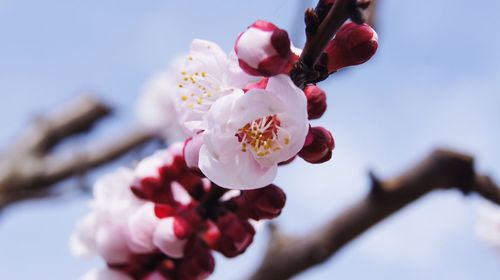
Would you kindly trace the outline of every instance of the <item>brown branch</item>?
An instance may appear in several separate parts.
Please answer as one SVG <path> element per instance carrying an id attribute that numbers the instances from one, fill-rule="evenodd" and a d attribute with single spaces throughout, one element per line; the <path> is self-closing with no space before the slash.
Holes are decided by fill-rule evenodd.
<path id="1" fill-rule="evenodd" d="M 362 10 L 366 10 L 372 2 L 372 0 L 336 0 L 333 5 L 324 3 L 327 0 L 320 0 L 315 10 L 311 9 L 306 10 L 305 14 L 306 30 L 307 39 L 299 60 L 295 65 L 290 75 L 295 84 L 302 88 L 308 83 L 324 79 L 325 74 L 315 68 L 317 62 L 321 57 L 326 47 L 337 31 L 346 20 L 350 19 L 355 22 L 360 23 L 364 21 Z M 322 15 L 326 13 L 326 16 Z"/>
<path id="2" fill-rule="evenodd" d="M 16 140 L 14 145 L 16 150 L 26 153 L 43 154 L 68 137 L 76 134 L 83 133 L 91 129 L 93 125 L 111 113 L 111 108 L 99 100 L 84 94 L 62 108 L 44 116 L 34 118 L 18 139 Z"/>
<path id="3" fill-rule="evenodd" d="M 495 203 L 500 205 L 500 190 L 489 177 L 477 174 L 474 169 L 473 158 L 464 154 L 443 150 L 437 150 L 419 164 L 401 175 L 386 181 L 381 181 L 372 175 L 372 190 L 367 196 L 321 227 L 302 238 L 285 236 L 275 228 L 271 232 L 271 237 L 267 253 L 260 267 L 250 279 L 255 280 L 271 280 L 287 279 L 301 272 L 325 261 L 337 252 L 345 245 L 374 225 L 431 191 L 441 189 L 458 189 L 465 193 L 476 193 Z"/>
<path id="4" fill-rule="evenodd" d="M 351 15 L 351 10 L 350 8 L 357 0 L 337 0 L 326 16 L 325 18 L 319 26 L 317 32 L 307 40 L 302 53 L 300 59 L 304 64 L 306 66 L 312 68 L 322 53 L 333 36 L 340 27 Z"/>
<path id="5" fill-rule="evenodd" d="M 42 197 L 50 195 L 51 186 L 60 181 L 72 176 L 77 175 L 111 161 L 133 149 L 153 139 L 152 134 L 141 128 L 134 129 L 104 141 L 100 139 L 93 144 L 76 147 L 60 152 L 51 152 L 51 149 L 71 136 L 80 133 L 90 130 L 94 124 L 106 116 L 111 112 L 111 108 L 91 96 L 84 96 L 44 117 L 39 117 L 34 120 L 14 143 L 5 149 L 0 161 L 0 209 L 14 202 L 26 199 Z"/>

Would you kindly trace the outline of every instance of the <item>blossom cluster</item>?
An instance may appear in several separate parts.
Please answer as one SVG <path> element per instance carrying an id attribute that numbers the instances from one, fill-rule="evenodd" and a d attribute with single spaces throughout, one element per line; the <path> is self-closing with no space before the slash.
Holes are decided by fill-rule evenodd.
<path id="1" fill-rule="evenodd" d="M 216 251 L 229 258 L 237 256 L 245 251 L 252 241 L 255 231 L 252 222 L 274 218 L 280 214 L 286 199 L 284 192 L 278 187 L 273 185 L 254 190 L 230 192 L 215 185 L 187 167 L 183 154 L 184 143 L 176 143 L 167 150 L 161 150 L 139 162 L 133 170 L 123 168 L 98 180 L 94 189 L 94 199 L 91 204 L 92 211 L 77 225 L 77 229 L 71 239 L 71 246 L 74 253 L 81 256 L 90 256 L 98 254 L 106 261 L 108 268 L 103 270 L 89 272 L 83 279 L 189 279 L 204 279 L 214 271 L 214 260 L 212 251 Z"/>
<path id="2" fill-rule="evenodd" d="M 325 91 L 312 83 L 303 89 L 297 87 L 288 75 L 303 51 L 292 45 L 286 31 L 269 22 L 256 21 L 237 37 L 233 52 L 227 54 L 213 42 L 198 40 L 192 41 L 190 53 L 182 60 L 178 60 L 171 66 L 169 81 L 170 85 L 157 93 L 166 105 L 162 108 L 158 106 L 158 98 L 151 98 L 149 109 L 142 109 L 142 119 L 150 119 L 154 116 L 163 115 L 162 119 L 176 120 L 175 125 L 182 127 L 185 134 L 190 137 L 186 157 L 190 166 L 198 169 L 213 182 L 225 188 L 236 189 L 252 189 L 267 186 L 275 180 L 278 165 L 292 160 L 298 156 L 311 163 L 321 163 L 330 160 L 334 146 L 332 134 L 324 127 L 310 127 L 309 120 L 321 118 L 327 107 Z M 325 49 L 325 66 L 331 74 L 344 67 L 363 63 L 373 55 L 377 46 L 377 35 L 369 26 L 347 22 Z M 159 130 L 172 130 L 172 126 L 160 125 Z M 159 113 L 152 108 L 158 108 L 163 113 Z"/>
<path id="3" fill-rule="evenodd" d="M 134 169 L 122 169 L 99 180 L 94 187 L 94 200 L 91 205 L 93 211 L 80 222 L 72 239 L 72 250 L 79 255 L 99 254 L 107 263 L 108 269 L 90 273 L 87 279 L 204 279 L 214 271 L 213 250 L 227 257 L 234 257 L 244 252 L 251 243 L 255 232 L 253 221 L 275 218 L 280 214 L 286 199 L 284 192 L 273 183 L 280 165 L 291 163 L 297 156 L 310 163 L 316 164 L 330 161 L 335 144 L 332 133 L 324 127 L 311 126 L 310 121 L 321 117 L 327 109 L 326 92 L 313 83 L 300 88 L 291 79 L 290 74 L 301 55 L 302 50 L 293 46 L 286 31 L 269 22 L 256 21 L 237 37 L 233 51 L 227 54 L 216 43 L 197 39 L 193 41 L 188 55 L 174 61 L 169 69 L 154 77 L 139 102 L 138 112 L 142 122 L 160 135 L 185 140 L 140 161 Z M 345 67 L 362 63 L 369 59 L 377 49 L 377 35 L 369 26 L 346 22 L 326 48 L 320 63 L 331 74 Z"/>

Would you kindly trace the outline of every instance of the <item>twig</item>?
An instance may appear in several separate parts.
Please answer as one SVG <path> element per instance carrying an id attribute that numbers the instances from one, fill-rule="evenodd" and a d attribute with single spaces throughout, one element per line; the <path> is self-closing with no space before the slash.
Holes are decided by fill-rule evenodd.
<path id="1" fill-rule="evenodd" d="M 362 12 L 365 22 L 369 25 L 374 28 L 376 27 L 376 10 L 378 6 L 378 1 L 376 0 L 371 0 L 371 3 L 368 8 L 367 8 Z"/>
<path id="2" fill-rule="evenodd" d="M 306 10 L 305 15 L 307 40 L 299 60 L 295 65 L 290 75 L 295 84 L 302 88 L 308 83 L 318 81 L 324 78 L 325 73 L 315 68 L 317 62 L 321 57 L 327 45 L 344 22 L 349 19 L 360 24 L 364 21 L 362 11 L 368 8 L 373 0 L 336 0 L 333 5 L 325 4 L 326 0 L 320 0 L 315 10 L 311 9 Z M 321 14 L 316 14 L 317 10 Z"/>
<path id="3" fill-rule="evenodd" d="M 134 129 L 104 141 L 100 139 L 93 144 L 81 147 L 75 147 L 65 152 L 51 152 L 51 149 L 73 135 L 89 131 L 95 123 L 111 113 L 111 108 L 95 98 L 88 96 L 84 96 L 44 117 L 39 117 L 34 120 L 14 143 L 5 149 L 4 153 L 0 159 L 0 209 L 14 202 L 26 199 L 43 197 L 49 195 L 52 185 L 62 180 L 89 170 L 111 161 L 131 150 L 153 139 L 152 135 L 147 131 L 141 128 Z"/>
<path id="4" fill-rule="evenodd" d="M 371 227 L 432 190 L 457 188 L 465 194 L 476 193 L 496 204 L 500 204 L 500 190 L 489 177 L 477 174 L 474 169 L 473 158 L 467 155 L 451 151 L 437 150 L 419 164 L 403 174 L 390 180 L 380 181 L 372 174 L 372 191 L 364 198 L 347 209 L 338 216 L 329 221 L 323 226 L 303 238 L 293 237 L 286 237 L 275 228 L 272 232 L 269 247 L 262 264 L 250 279 L 255 280 L 263 280 L 270 279 L 274 280 L 287 279 L 303 271 L 327 260 L 345 245 Z"/>

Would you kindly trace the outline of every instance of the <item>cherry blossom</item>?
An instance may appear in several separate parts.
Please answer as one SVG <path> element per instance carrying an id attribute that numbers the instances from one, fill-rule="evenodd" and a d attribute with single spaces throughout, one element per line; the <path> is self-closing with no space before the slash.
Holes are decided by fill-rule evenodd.
<path id="1" fill-rule="evenodd" d="M 136 113 L 141 124 L 155 133 L 169 140 L 176 139 L 185 139 L 187 135 L 180 123 L 175 106 L 176 95 L 177 91 L 175 75 L 174 74 L 181 66 L 181 59 L 177 57 L 167 70 L 162 71 L 152 76 L 150 80 L 146 83 L 137 103 L 136 109 Z"/>
<path id="2" fill-rule="evenodd" d="M 287 75 L 278 75 L 269 79 L 266 89 L 252 89 L 245 93 L 240 89 L 218 100 L 206 115 L 204 142 L 200 149 L 199 162 L 199 167 L 206 177 L 220 186 L 233 189 L 250 189 L 263 187 L 268 185 L 275 179 L 278 163 L 288 160 L 297 154 L 303 146 L 308 130 L 307 103 L 304 93 L 296 87 Z"/>
<path id="3" fill-rule="evenodd" d="M 129 241 L 128 224 L 128 219 L 131 214 L 141 206 L 144 202 L 133 195 L 129 188 L 133 180 L 133 173 L 128 169 L 122 168 L 115 172 L 107 175 L 96 182 L 93 193 L 94 199 L 90 205 L 92 211 L 77 224 L 76 229 L 70 240 L 70 246 L 73 253 L 77 256 L 88 257 L 98 254 L 104 258 L 107 263 L 114 264 L 126 263 L 132 252 L 128 245 Z"/>
<path id="4" fill-rule="evenodd" d="M 287 164 L 299 156 L 309 163 L 322 163 L 330 159 L 335 145 L 332 134 L 324 127 L 310 127 L 309 120 L 320 118 L 326 110 L 326 93 L 314 84 L 328 74 L 346 66 L 365 62 L 375 52 L 377 45 L 376 33 L 369 27 L 344 24 L 316 64 L 317 78 L 295 84 L 290 76 L 301 75 L 297 71 L 302 50 L 292 45 L 287 32 L 266 21 L 257 21 L 237 37 L 233 52 L 228 54 L 213 42 L 197 39 L 193 40 L 188 55 L 176 60 L 164 71 L 154 76 L 147 84 L 139 100 L 137 111 L 140 121 L 153 132 L 168 139 L 179 137 L 183 140 L 140 160 L 133 169 L 123 168 L 98 180 L 94 187 L 94 200 L 90 203 L 91 212 L 79 222 L 70 241 L 72 250 L 78 256 L 101 255 L 108 268 L 91 271 L 82 280 L 112 279 L 117 280 L 140 279 L 148 280 L 181 279 L 195 280 L 207 278 L 215 269 L 214 250 L 229 258 L 242 254 L 254 240 L 255 224 L 279 216 L 286 202 L 286 196 L 283 190 L 273 184 L 279 165 Z M 325 1 L 324 5 L 331 5 L 333 1 Z"/>
<path id="5" fill-rule="evenodd" d="M 198 39 L 195 39 L 191 44 L 191 49 L 188 55 L 178 70 L 174 77 L 176 81 L 176 100 L 175 104 L 177 111 L 180 123 L 190 131 L 197 131 L 200 127 L 200 122 L 215 101 L 239 88 L 241 88 L 253 79 L 252 77 L 242 71 L 238 64 L 237 59 L 234 53 L 227 54 L 216 44 L 212 42 Z"/>

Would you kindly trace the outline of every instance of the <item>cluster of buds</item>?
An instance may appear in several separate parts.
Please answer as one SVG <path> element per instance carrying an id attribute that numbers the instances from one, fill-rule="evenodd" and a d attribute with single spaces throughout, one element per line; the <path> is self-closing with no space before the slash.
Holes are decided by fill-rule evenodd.
<path id="1" fill-rule="evenodd" d="M 145 279 L 152 280 L 185 279 L 189 280 L 204 279 L 213 272 L 215 264 L 212 251 L 216 251 L 229 258 L 237 256 L 244 252 L 252 242 L 255 232 L 252 222 L 264 219 L 272 219 L 280 214 L 286 199 L 284 192 L 279 188 L 273 185 L 254 190 L 242 191 L 230 191 L 216 186 L 196 171 L 189 168 L 183 156 L 184 144 L 173 144 L 168 150 L 158 151 L 153 155 L 144 159 L 132 170 L 112 174 L 97 182 L 94 192 L 93 212 L 80 223 L 72 239 L 72 246 L 76 254 L 83 255 L 94 252 L 101 255 L 108 264 L 108 271 L 93 275 L 122 275 L 121 279 Z"/>
<path id="2" fill-rule="evenodd" d="M 315 84 L 306 84 L 300 89 L 290 77 L 297 70 L 295 66 L 303 51 L 293 46 L 286 31 L 269 22 L 259 20 L 250 25 L 236 40 L 233 52 L 227 54 L 215 43 L 197 39 L 192 42 L 190 51 L 186 58 L 178 61 L 168 73 L 173 73 L 153 96 L 169 106 L 164 109 L 170 112 L 169 118 L 177 121 L 176 125 L 191 140 L 185 152 L 187 165 L 223 188 L 243 190 L 261 188 L 271 184 L 276 177 L 278 165 L 289 162 L 298 156 L 311 163 L 323 163 L 331 158 L 334 142 L 332 135 L 327 129 L 320 127 L 311 127 L 310 121 L 320 118 L 327 110 L 326 93 Z M 366 62 L 374 53 L 377 47 L 377 35 L 367 24 L 360 25 L 348 21 L 337 32 L 314 67 L 323 75 L 328 75 L 342 68 Z M 330 10 L 335 1 L 321 1 L 316 10 L 310 10 L 320 23 L 324 18 L 324 12 Z M 144 119 L 153 119 L 157 116 L 164 116 L 165 112 L 151 113 L 151 107 L 141 110 L 149 113 Z M 162 91 L 166 96 L 162 99 L 158 97 Z M 152 101 L 143 104 L 156 103 Z"/>

